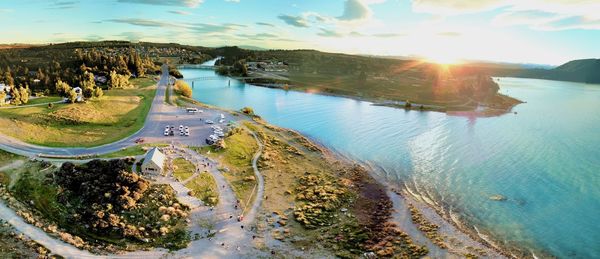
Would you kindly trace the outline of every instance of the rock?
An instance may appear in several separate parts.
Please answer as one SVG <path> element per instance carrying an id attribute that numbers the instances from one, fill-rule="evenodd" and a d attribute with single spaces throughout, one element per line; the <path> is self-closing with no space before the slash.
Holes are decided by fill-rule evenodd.
<path id="1" fill-rule="evenodd" d="M 490 200 L 499 201 L 506 201 L 507 199 L 506 197 L 499 194 L 495 194 L 497 195 L 493 195 L 489 197 Z"/>

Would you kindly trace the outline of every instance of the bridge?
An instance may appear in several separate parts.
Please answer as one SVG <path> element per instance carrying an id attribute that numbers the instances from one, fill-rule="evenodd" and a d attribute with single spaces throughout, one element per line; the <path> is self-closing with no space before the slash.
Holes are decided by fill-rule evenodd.
<path id="1" fill-rule="evenodd" d="M 184 80 L 189 81 L 198 81 L 217 80 L 232 79 L 237 80 L 256 79 L 262 78 L 260 77 L 245 77 L 225 76 L 209 76 L 207 77 L 200 77 L 188 78 L 184 78 Z"/>
<path id="2" fill-rule="evenodd" d="M 179 65 L 178 68 L 187 69 L 202 69 L 211 70 L 215 70 L 216 68 L 217 67 L 213 66 L 198 64 L 185 64 L 183 65 Z"/>

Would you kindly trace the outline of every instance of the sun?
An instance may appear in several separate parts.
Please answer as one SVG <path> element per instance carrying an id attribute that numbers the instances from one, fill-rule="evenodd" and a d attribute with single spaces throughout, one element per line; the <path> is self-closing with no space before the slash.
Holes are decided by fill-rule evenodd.
<path id="1" fill-rule="evenodd" d="M 427 62 L 434 63 L 442 65 L 454 65 L 461 64 L 462 62 L 461 58 L 451 53 L 439 53 L 439 54 L 428 56 L 426 59 Z"/>

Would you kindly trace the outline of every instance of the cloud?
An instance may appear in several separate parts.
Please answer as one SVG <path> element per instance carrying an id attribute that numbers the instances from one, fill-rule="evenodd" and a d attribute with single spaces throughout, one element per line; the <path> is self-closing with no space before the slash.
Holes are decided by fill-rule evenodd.
<path id="1" fill-rule="evenodd" d="M 256 22 L 257 25 L 271 27 L 275 27 L 275 25 L 271 24 L 272 23 L 260 22 Z"/>
<path id="2" fill-rule="evenodd" d="M 485 11 L 497 8 L 507 4 L 511 0 L 412 0 L 412 11 L 420 13 L 427 13 L 441 15 L 455 15 Z"/>
<path id="3" fill-rule="evenodd" d="M 0 9 L 0 13 L 9 13 L 15 11 L 12 9 Z"/>
<path id="4" fill-rule="evenodd" d="M 145 4 L 152 5 L 158 5 L 177 6 L 182 6 L 194 8 L 198 6 L 202 3 L 203 3 L 203 0 L 117 0 L 118 2 L 127 3 Z"/>
<path id="5" fill-rule="evenodd" d="M 122 32 L 122 33 L 114 35 L 115 36 L 125 39 L 132 42 L 137 42 L 146 37 L 145 36 L 143 33 L 139 32 Z"/>
<path id="6" fill-rule="evenodd" d="M 278 15 L 280 16 L 276 17 L 284 21 L 286 24 L 297 27 L 305 28 L 309 27 L 308 21 L 303 17 L 301 16 L 281 15 Z"/>
<path id="7" fill-rule="evenodd" d="M 148 27 L 170 27 L 172 26 L 179 27 L 179 25 L 169 23 L 160 21 L 147 19 L 133 18 L 125 18 L 121 19 L 112 19 L 106 20 L 106 21 L 110 22 L 127 24 L 132 25 Z"/>
<path id="8" fill-rule="evenodd" d="M 362 37 L 366 35 L 356 31 L 344 32 L 328 29 L 324 28 L 320 28 L 320 32 L 316 34 L 322 37 L 331 37 L 335 38 L 350 37 Z"/>
<path id="9" fill-rule="evenodd" d="M 167 11 L 173 14 L 183 15 L 188 16 L 186 15 L 191 15 L 191 13 L 186 11 L 178 10 L 170 10 L 172 11 Z"/>
<path id="10" fill-rule="evenodd" d="M 83 39 L 90 41 L 99 41 L 104 39 L 104 37 L 94 34 L 90 34 L 92 35 L 88 35 Z"/>
<path id="11" fill-rule="evenodd" d="M 221 33 L 234 31 L 240 28 L 246 27 L 246 25 L 237 24 L 231 23 L 217 24 L 201 23 L 172 23 L 156 20 L 147 19 L 131 18 L 123 18 L 121 19 L 110 19 L 105 21 L 110 22 L 126 24 L 137 26 L 148 27 L 168 28 L 171 29 L 175 28 L 189 31 L 193 32 L 206 34 L 211 33 Z"/>
<path id="12" fill-rule="evenodd" d="M 363 20 L 369 18 L 372 14 L 372 12 L 366 4 L 359 0 L 347 0 L 344 5 L 344 10 L 342 15 L 336 18 L 342 21 L 346 21 Z"/>
<path id="13" fill-rule="evenodd" d="M 317 34 L 318 36 L 327 37 L 335 37 L 339 38 L 340 37 L 344 37 L 345 35 L 345 34 L 332 30 L 327 29 L 323 28 L 320 28 L 321 31 L 318 33 Z"/>
<path id="14" fill-rule="evenodd" d="M 600 22 L 600 1 L 594 0 L 480 0 L 476 1 L 468 0 L 413 0 L 412 5 L 412 9 L 416 12 L 444 16 L 460 15 L 495 10 L 499 10 L 500 13 L 492 20 L 493 24 L 499 26 L 508 26 L 523 25 L 535 30 L 556 30 L 579 29 L 600 29 L 598 25 Z"/>
<path id="15" fill-rule="evenodd" d="M 61 9 L 59 10 L 71 9 L 75 7 L 79 2 L 77 1 L 53 1 L 55 2 L 51 2 L 50 7 L 46 8 L 49 9 Z"/>

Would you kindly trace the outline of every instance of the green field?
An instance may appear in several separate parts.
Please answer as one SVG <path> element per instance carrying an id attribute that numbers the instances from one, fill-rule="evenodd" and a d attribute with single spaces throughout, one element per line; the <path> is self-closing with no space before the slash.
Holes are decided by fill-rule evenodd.
<path id="1" fill-rule="evenodd" d="M 131 80 L 136 88 L 128 89 L 119 89 L 107 90 L 102 98 L 98 100 L 91 100 L 86 103 L 68 104 L 58 104 L 51 108 L 42 106 L 0 110 L 0 133 L 22 140 L 29 143 L 53 147 L 91 147 L 111 143 L 129 136 L 142 128 L 156 92 L 156 88 L 152 86 L 151 79 L 143 78 Z"/>
<path id="2" fill-rule="evenodd" d="M 190 177 L 194 174 L 196 169 L 195 165 L 188 161 L 182 158 L 176 158 L 178 159 L 173 160 L 174 170 L 173 174 L 176 179 L 180 181 L 184 181 Z"/>
<path id="3" fill-rule="evenodd" d="M 199 199 L 203 201 L 205 205 L 211 206 L 215 206 L 218 202 L 218 188 L 216 182 L 214 178 L 210 173 L 206 172 L 201 173 L 185 185 L 188 189 L 192 190 L 194 196 Z"/>
<path id="4" fill-rule="evenodd" d="M 256 185 L 256 181 L 251 163 L 252 159 L 258 148 L 256 141 L 247 130 L 242 130 L 225 138 L 226 148 L 222 150 L 215 150 L 212 146 L 201 148 L 193 148 L 197 151 L 203 154 L 216 159 L 227 169 L 223 174 L 232 187 L 237 197 L 243 202 L 242 208 L 246 201 L 250 200 L 252 196 L 252 191 Z"/>

